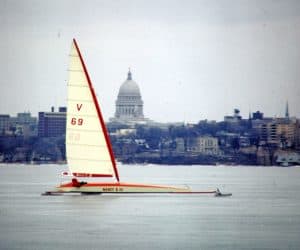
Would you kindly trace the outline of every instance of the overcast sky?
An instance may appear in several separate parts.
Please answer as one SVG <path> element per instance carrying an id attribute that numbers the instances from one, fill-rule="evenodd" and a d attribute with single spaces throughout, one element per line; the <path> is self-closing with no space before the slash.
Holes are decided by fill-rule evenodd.
<path id="1" fill-rule="evenodd" d="M 179 1 L 147 0 L 66 1 L 62 0 L 40 1 L 8 1 L 0 0 L 0 25 L 1 29 L 0 50 L 0 112 L 14 115 L 18 112 L 29 111 L 36 117 L 38 111 L 48 111 L 52 105 L 56 106 L 66 106 L 66 85 L 69 53 L 72 37 L 76 37 L 98 96 L 105 120 L 114 115 L 115 103 L 120 85 L 126 80 L 128 67 L 132 69 L 133 78 L 139 85 L 144 103 L 144 113 L 146 117 L 160 122 L 173 121 L 197 122 L 202 119 L 223 120 L 224 115 L 231 115 L 234 108 L 239 108 L 243 117 L 248 117 L 249 111 L 261 110 L 267 116 L 283 116 L 287 99 L 289 101 L 290 115 L 300 117 L 300 1 L 217 1 L 211 0 Z"/>

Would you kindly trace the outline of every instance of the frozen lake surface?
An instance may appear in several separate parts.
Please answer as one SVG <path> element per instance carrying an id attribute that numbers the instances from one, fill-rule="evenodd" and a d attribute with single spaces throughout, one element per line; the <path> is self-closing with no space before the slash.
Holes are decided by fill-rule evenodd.
<path id="1" fill-rule="evenodd" d="M 108 195 L 86 196 L 79 195 L 57 196 L 40 196 L 43 191 L 50 190 L 62 180 L 59 175 L 67 167 L 60 165 L 0 165 L 0 249 L 57 249 L 131 249 L 135 250 L 148 249 L 272 249 L 300 249 L 300 168 L 258 167 L 193 166 L 121 165 L 119 169 L 122 181 L 155 184 L 189 185 L 195 190 L 210 189 L 218 187 L 221 191 L 234 193 L 232 197 L 217 198 L 213 196 L 197 195 Z"/>

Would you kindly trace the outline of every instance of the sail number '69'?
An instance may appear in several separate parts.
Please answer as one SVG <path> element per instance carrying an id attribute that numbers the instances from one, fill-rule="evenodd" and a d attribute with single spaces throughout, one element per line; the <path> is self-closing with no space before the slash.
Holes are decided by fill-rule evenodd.
<path id="1" fill-rule="evenodd" d="M 71 120 L 71 124 L 74 125 L 79 125 L 79 126 L 83 125 L 83 119 L 82 118 L 78 118 L 78 119 L 73 117 Z"/>

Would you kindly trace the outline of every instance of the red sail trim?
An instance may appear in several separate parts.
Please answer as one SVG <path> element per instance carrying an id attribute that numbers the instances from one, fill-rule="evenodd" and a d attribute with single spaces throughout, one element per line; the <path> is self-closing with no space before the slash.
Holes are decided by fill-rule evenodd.
<path id="1" fill-rule="evenodd" d="M 106 142 L 107 145 L 109 150 L 111 161 L 112 161 L 116 179 L 119 183 L 119 177 L 117 168 L 113 152 L 110 140 L 104 121 L 95 93 L 89 75 L 82 57 L 80 52 L 79 48 L 75 39 L 73 39 L 74 44 L 78 54 L 86 76 L 89 86 L 93 99 L 97 112 L 99 120 L 101 124 L 104 134 Z"/>
<path id="2" fill-rule="evenodd" d="M 82 173 L 72 173 L 73 176 L 78 177 L 113 177 L 113 175 L 107 174 L 98 174 Z"/>

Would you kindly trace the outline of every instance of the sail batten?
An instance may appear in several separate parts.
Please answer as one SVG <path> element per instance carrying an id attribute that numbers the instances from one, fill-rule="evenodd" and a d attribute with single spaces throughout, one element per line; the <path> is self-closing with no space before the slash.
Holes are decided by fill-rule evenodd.
<path id="1" fill-rule="evenodd" d="M 101 145 L 92 144 L 94 145 L 88 144 L 81 144 L 71 143 L 68 145 L 73 146 L 77 146 L 92 147 L 105 148 L 105 146 Z"/>
<path id="2" fill-rule="evenodd" d="M 66 150 L 69 168 L 71 173 L 76 176 L 75 174 L 84 174 L 84 176 L 115 177 L 119 182 L 119 178 L 112 150 L 102 115 L 96 97 L 94 90 L 75 39 L 74 38 L 69 57 L 70 59 L 68 87 L 68 94 L 67 101 L 68 105 L 67 109 L 66 140 Z"/>
<path id="3" fill-rule="evenodd" d="M 84 88 L 88 88 L 88 86 L 83 86 L 79 84 L 74 84 L 70 85 L 66 85 L 69 87 L 69 86 L 74 87 Z M 81 82 L 81 84 L 82 84 L 82 83 Z"/>
<path id="4" fill-rule="evenodd" d="M 86 133 L 97 133 L 100 131 L 96 130 L 86 130 Z M 81 129 L 77 129 L 69 128 L 69 131 L 79 131 L 80 133 Z"/>
<path id="5" fill-rule="evenodd" d="M 81 161 L 91 162 L 98 161 L 103 163 L 107 163 L 111 161 L 108 160 L 96 159 L 94 159 L 80 158 L 72 158 L 70 159 Z"/>
<path id="6" fill-rule="evenodd" d="M 85 117 L 89 117 L 96 118 L 94 117 L 98 118 L 94 115 L 84 115 Z M 78 114 L 74 113 L 73 113 L 70 115 L 74 115 L 74 116 Z"/>
<path id="7" fill-rule="evenodd" d="M 70 101 L 78 103 L 79 102 L 83 102 L 92 103 L 92 101 L 88 100 L 72 99 L 67 99 L 67 101 L 68 101 L 72 102 Z"/>
<path id="8" fill-rule="evenodd" d="M 76 72 L 84 73 L 84 71 L 83 70 L 79 70 L 73 69 L 75 70 L 72 69 L 70 69 L 67 71 Z"/>

